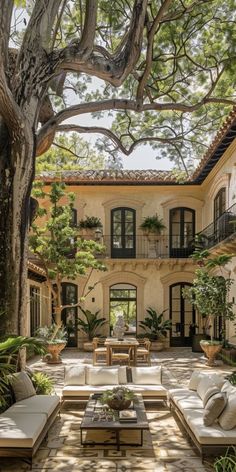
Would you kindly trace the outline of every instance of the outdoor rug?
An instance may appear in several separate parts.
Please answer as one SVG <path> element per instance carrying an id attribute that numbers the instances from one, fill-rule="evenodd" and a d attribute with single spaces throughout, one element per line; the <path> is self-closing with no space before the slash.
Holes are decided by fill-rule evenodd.
<path id="1" fill-rule="evenodd" d="M 200 458 L 193 450 L 187 438 L 179 427 L 169 410 L 161 406 L 154 411 L 148 411 L 149 431 L 144 431 L 144 441 L 142 447 L 123 446 L 119 452 L 116 447 L 108 444 L 114 439 L 111 432 L 99 431 L 89 433 L 88 439 L 106 442 L 106 446 L 93 445 L 82 447 L 80 443 L 80 423 L 84 412 L 78 409 L 74 403 L 66 406 L 51 428 L 47 439 L 45 439 L 33 460 L 32 468 L 21 460 L 7 459 L 0 459 L 0 472 L 6 472 L 10 471 L 19 472 L 27 470 L 46 472 L 58 471 L 65 472 L 77 472 L 94 471 L 101 472 L 105 471 L 114 472 L 203 472 L 213 470 L 207 463 L 203 465 Z M 133 431 L 124 433 L 123 440 L 130 442 L 140 440 Z"/>

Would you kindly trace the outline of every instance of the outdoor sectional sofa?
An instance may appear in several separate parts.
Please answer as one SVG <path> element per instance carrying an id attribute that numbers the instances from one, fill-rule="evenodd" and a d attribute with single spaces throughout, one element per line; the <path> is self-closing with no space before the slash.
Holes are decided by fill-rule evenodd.
<path id="1" fill-rule="evenodd" d="M 65 366 L 65 377 L 64 386 L 62 392 L 62 403 L 66 401 L 83 400 L 87 400 L 90 394 L 97 393 L 101 393 L 116 386 L 121 385 L 131 389 L 135 392 L 142 394 L 144 400 L 161 400 L 166 401 L 167 397 L 167 391 L 161 383 L 161 366 L 143 367 L 129 367 L 123 366 L 101 367 L 94 367 L 90 365 L 80 364 L 80 365 Z"/>
<path id="2" fill-rule="evenodd" d="M 0 414 L 0 457 L 19 457 L 32 459 L 60 410 L 60 397 L 56 395 L 37 395 L 33 393 L 30 397 L 17 401 L 5 411 Z"/>
<path id="3" fill-rule="evenodd" d="M 192 441 L 200 453 L 203 461 L 204 456 L 217 455 L 227 450 L 228 446 L 236 446 L 236 387 L 233 386 L 220 375 L 206 371 L 194 371 L 190 380 L 189 388 L 182 388 L 172 389 L 168 392 L 170 407 L 174 414 L 178 417 Z"/>

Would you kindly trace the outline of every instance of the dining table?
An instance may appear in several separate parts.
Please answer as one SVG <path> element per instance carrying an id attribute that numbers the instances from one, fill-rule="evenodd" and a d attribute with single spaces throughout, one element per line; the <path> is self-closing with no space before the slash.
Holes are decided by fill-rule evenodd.
<path id="1" fill-rule="evenodd" d="M 136 338 L 127 336 L 123 338 L 107 337 L 104 343 L 105 348 L 106 347 L 107 351 L 106 362 L 109 366 L 112 364 L 111 359 L 112 350 L 113 348 L 117 350 L 119 347 L 121 350 L 121 352 L 131 350 L 132 354 L 132 363 L 135 367 L 137 363 L 137 348 L 139 345 L 139 343 Z"/>

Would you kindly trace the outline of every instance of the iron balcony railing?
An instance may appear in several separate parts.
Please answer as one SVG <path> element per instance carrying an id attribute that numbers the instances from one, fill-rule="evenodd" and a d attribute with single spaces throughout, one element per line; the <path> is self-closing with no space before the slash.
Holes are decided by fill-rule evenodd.
<path id="1" fill-rule="evenodd" d="M 174 235 L 163 235 L 154 237 L 140 236 L 138 234 L 134 240 L 132 236 L 125 236 L 125 241 L 121 242 L 117 241 L 109 235 L 103 235 L 98 242 L 104 245 L 105 249 L 102 255 L 97 255 L 96 257 L 102 258 L 106 257 L 114 259 L 119 258 L 130 259 L 128 258 L 141 259 L 174 258 L 188 258 L 193 253 L 194 249 L 193 243 L 194 237 L 182 237 Z"/>
<path id="2" fill-rule="evenodd" d="M 229 208 L 218 218 L 196 235 L 196 245 L 202 248 L 207 248 L 205 249 L 211 248 L 235 233 L 236 233 L 236 203 Z"/>

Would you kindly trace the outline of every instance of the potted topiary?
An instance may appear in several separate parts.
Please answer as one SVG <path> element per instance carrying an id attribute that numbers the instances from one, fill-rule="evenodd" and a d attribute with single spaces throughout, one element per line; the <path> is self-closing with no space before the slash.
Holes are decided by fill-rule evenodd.
<path id="1" fill-rule="evenodd" d="M 214 257 L 211 257 L 209 251 L 196 251 L 192 257 L 198 264 L 195 274 L 192 287 L 183 289 L 183 296 L 187 298 L 198 311 L 200 315 L 204 317 L 206 321 L 206 328 L 211 329 L 211 340 L 202 340 L 200 344 L 208 359 L 207 363 L 211 366 L 214 365 L 216 356 L 222 348 L 223 343 L 222 341 L 213 339 L 213 329 L 215 317 L 216 318 L 222 317 L 223 321 L 227 320 L 232 320 L 236 317 L 233 312 L 233 302 L 228 301 L 228 297 L 231 286 L 233 282 L 231 278 L 225 278 L 222 273 L 219 275 L 212 274 L 212 270 L 221 270 L 232 259 L 231 255 L 225 254 Z"/>
<path id="2" fill-rule="evenodd" d="M 161 234 L 162 230 L 166 228 L 164 224 L 162 219 L 156 214 L 152 216 L 148 216 L 143 219 L 143 221 L 140 226 L 140 229 L 142 229 L 149 242 L 149 257 L 156 257 L 158 252 L 158 248 L 157 246 L 158 240 L 158 236 Z"/>
<path id="3" fill-rule="evenodd" d="M 159 314 L 155 309 L 149 307 L 147 310 L 148 316 L 144 318 L 145 319 L 138 324 L 145 332 L 144 334 L 139 334 L 138 337 L 143 337 L 147 338 L 152 342 L 151 346 L 151 350 L 160 351 L 164 348 L 165 343 L 165 339 L 169 330 L 170 330 L 172 325 L 171 320 L 163 320 L 164 313 L 166 310 Z"/>

